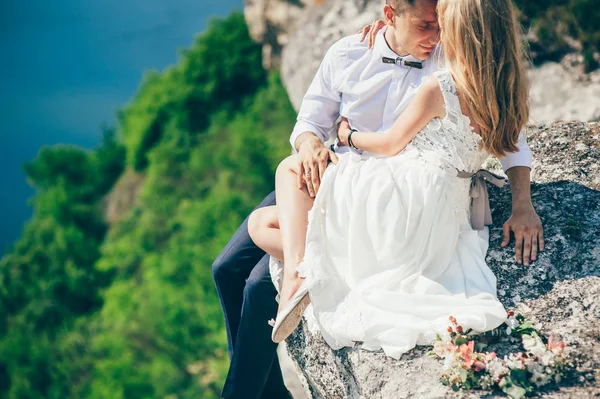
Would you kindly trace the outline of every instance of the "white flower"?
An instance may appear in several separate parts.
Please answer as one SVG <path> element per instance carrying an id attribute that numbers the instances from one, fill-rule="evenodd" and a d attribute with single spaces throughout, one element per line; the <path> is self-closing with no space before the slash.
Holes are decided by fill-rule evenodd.
<path id="1" fill-rule="evenodd" d="M 543 342 L 538 336 L 534 336 L 523 334 L 522 337 L 523 346 L 526 350 L 535 355 L 539 356 L 543 355 L 546 351 L 546 346 Z"/>
<path id="2" fill-rule="evenodd" d="M 480 385 L 483 390 L 489 390 L 493 388 L 494 384 L 494 380 L 493 380 L 491 375 L 487 374 L 485 375 L 483 375 L 479 380 Z"/>
<path id="3" fill-rule="evenodd" d="M 544 371 L 544 367 L 539 363 L 530 358 L 526 362 L 526 366 L 529 372 L 533 373 L 531 374 L 537 373 L 541 373 Z"/>
<path id="4" fill-rule="evenodd" d="M 554 363 L 554 359 L 555 355 L 550 351 L 547 351 L 538 357 L 541 363 L 545 366 L 553 365 Z"/>
<path id="5" fill-rule="evenodd" d="M 440 336 L 441 340 L 439 339 L 434 342 L 433 347 L 433 352 L 440 358 L 444 358 L 448 356 L 452 356 L 455 352 L 457 348 L 451 341 L 449 335 L 448 338 Z"/>
<path id="6" fill-rule="evenodd" d="M 523 346 L 526 350 L 530 351 L 530 349 L 534 347 L 536 345 L 536 341 L 535 338 L 530 335 L 526 334 L 523 334 L 522 336 L 522 340 Z"/>
<path id="7" fill-rule="evenodd" d="M 506 330 L 506 335 L 511 335 L 512 329 L 511 327 L 507 327 Z"/>
<path id="8" fill-rule="evenodd" d="M 446 357 L 445 356 L 444 362 L 442 367 L 443 369 L 443 371 L 447 371 L 452 367 L 454 362 L 454 358 L 450 356 Z"/>
<path id="9" fill-rule="evenodd" d="M 562 354 L 564 350 L 564 348 L 562 347 L 554 347 L 553 349 L 552 347 L 552 352 L 556 355 L 558 356 Z"/>
<path id="10" fill-rule="evenodd" d="M 518 369 L 522 370 L 526 368 L 522 360 L 518 357 L 511 353 L 508 357 L 509 358 L 505 358 L 505 363 L 508 368 L 513 369 Z"/>
<path id="11" fill-rule="evenodd" d="M 520 324 L 518 320 L 514 316 L 510 316 L 506 321 L 505 323 L 511 328 L 513 329 L 519 326 Z"/>
<path id="12" fill-rule="evenodd" d="M 486 368 L 487 370 L 490 374 L 493 380 L 496 381 L 500 378 L 501 375 L 508 374 L 509 370 L 504 364 L 502 360 L 501 360 L 497 358 L 486 362 Z"/>
<path id="13" fill-rule="evenodd" d="M 547 384 L 551 381 L 551 376 L 547 374 L 543 373 L 536 373 L 538 372 L 534 373 L 530 379 L 530 381 L 538 387 L 540 387 Z"/>

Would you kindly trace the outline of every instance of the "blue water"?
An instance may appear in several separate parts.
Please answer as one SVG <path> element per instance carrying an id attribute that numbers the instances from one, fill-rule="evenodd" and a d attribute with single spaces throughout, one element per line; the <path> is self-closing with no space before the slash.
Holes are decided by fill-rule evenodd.
<path id="1" fill-rule="evenodd" d="M 0 1 L 0 256 L 20 234 L 23 224 L 32 214 L 27 202 L 34 192 L 26 183 L 22 167 L 23 163 L 33 159 L 42 146 L 60 143 L 68 143 L 90 148 L 96 145 L 100 138 L 102 124 L 114 125 L 116 110 L 129 101 L 137 88 L 144 71 L 151 69 L 162 69 L 177 62 L 177 50 L 189 46 L 196 34 L 203 31 L 210 17 L 225 16 L 235 9 L 242 10 L 243 0 L 53 0 L 22 0 L 16 2 Z"/>

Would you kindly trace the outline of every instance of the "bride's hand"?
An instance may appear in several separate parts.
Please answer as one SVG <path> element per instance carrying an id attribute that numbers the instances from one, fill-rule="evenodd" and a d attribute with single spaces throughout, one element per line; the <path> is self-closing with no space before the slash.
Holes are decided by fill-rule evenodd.
<path id="1" fill-rule="evenodd" d="M 384 21 L 376 19 L 372 23 L 371 25 L 367 25 L 357 32 L 362 35 L 360 41 L 362 42 L 369 33 L 368 44 L 368 48 L 372 48 L 378 31 L 382 29 L 385 25 Z"/>
<path id="2" fill-rule="evenodd" d="M 348 135 L 351 129 L 347 118 L 343 117 L 342 118 L 342 119 L 338 126 L 338 145 L 340 146 L 344 146 L 348 145 Z"/>

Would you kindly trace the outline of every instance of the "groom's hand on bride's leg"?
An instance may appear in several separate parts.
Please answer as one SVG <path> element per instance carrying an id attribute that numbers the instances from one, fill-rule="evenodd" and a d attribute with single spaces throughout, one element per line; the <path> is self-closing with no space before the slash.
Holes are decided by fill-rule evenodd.
<path id="1" fill-rule="evenodd" d="M 320 186 L 320 183 L 330 160 L 335 164 L 339 160 L 334 152 L 325 147 L 323 143 L 320 139 L 306 131 L 307 138 L 300 136 L 298 140 L 302 139 L 298 149 L 297 166 L 298 171 L 297 175 L 298 183 L 298 188 L 302 190 L 305 185 L 310 196 L 314 198 Z"/>

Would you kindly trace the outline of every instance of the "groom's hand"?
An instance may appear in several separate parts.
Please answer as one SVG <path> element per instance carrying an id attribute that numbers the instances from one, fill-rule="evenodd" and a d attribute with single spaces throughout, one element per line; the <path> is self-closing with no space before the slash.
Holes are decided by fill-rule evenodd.
<path id="1" fill-rule="evenodd" d="M 510 232 L 513 232 L 515 239 L 515 251 L 517 263 L 529 266 L 530 262 L 536 260 L 538 251 L 544 251 L 544 239 L 543 228 L 539 217 L 530 203 L 522 206 L 513 206 L 513 211 L 511 216 L 503 226 L 503 240 L 500 247 L 506 247 L 510 240 Z"/>
<path id="2" fill-rule="evenodd" d="M 367 25 L 357 32 L 357 34 L 361 34 L 361 42 L 366 38 L 367 34 L 369 35 L 368 42 L 368 49 L 372 48 L 374 45 L 376 36 L 379 30 L 380 30 L 386 25 L 385 21 L 375 19 L 371 25 Z"/>
<path id="3" fill-rule="evenodd" d="M 530 168 L 523 166 L 516 166 L 507 170 L 506 173 L 510 181 L 510 185 L 512 196 L 512 215 L 503 226 L 504 237 L 500 247 L 506 247 L 509 243 L 511 230 L 515 238 L 515 251 L 517 263 L 522 263 L 526 266 L 530 265 L 530 260 L 536 260 L 538 251 L 544 251 L 544 237 L 542 225 L 539 217 L 534 209 L 531 198 Z"/>
<path id="4" fill-rule="evenodd" d="M 310 196 L 314 198 L 319 189 L 321 180 L 330 160 L 335 164 L 338 160 L 336 154 L 332 151 L 326 148 L 322 142 L 315 136 L 309 133 L 303 133 L 309 135 L 302 140 L 299 145 L 298 154 L 299 154 L 298 177 L 298 188 L 302 190 L 305 185 Z"/>

